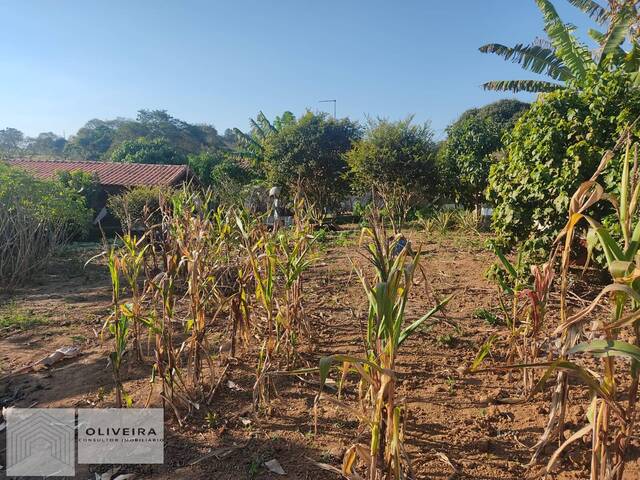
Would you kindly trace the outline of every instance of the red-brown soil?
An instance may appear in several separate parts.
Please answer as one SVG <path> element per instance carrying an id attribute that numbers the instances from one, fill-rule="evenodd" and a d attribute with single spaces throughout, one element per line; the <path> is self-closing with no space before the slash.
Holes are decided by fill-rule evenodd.
<path id="1" fill-rule="evenodd" d="M 496 308 L 496 289 L 483 276 L 494 257 L 483 248 L 483 237 L 452 234 L 429 239 L 414 233 L 414 244 L 423 241 L 423 266 L 428 282 L 421 278 L 412 295 L 407 319 L 415 319 L 434 305 L 434 299 L 456 294 L 448 306 L 445 322 L 414 335 L 402 347 L 398 363 L 399 393 L 407 408 L 406 438 L 417 479 L 506 479 L 541 478 L 525 466 L 547 419 L 548 395 L 540 395 L 532 402 L 516 405 L 493 404 L 496 398 L 519 396 L 518 374 L 486 373 L 465 376 L 460 369 L 470 364 L 481 344 L 497 329 L 474 317 L 476 308 Z M 212 403 L 190 418 L 185 426 L 180 428 L 167 410 L 165 465 L 125 467 L 122 472 L 136 471 L 146 479 L 332 479 L 340 476 L 319 468 L 314 461 L 339 467 L 344 450 L 356 441 L 366 441 L 357 421 L 327 401 L 321 404 L 318 421 L 318 434 L 314 434 L 313 404 L 318 391 L 317 376 L 278 376 L 270 414 L 255 415 L 251 409 L 256 350 L 249 347 L 232 360 Z M 10 301 L 47 322 L 24 330 L 0 329 L 0 376 L 37 361 L 62 346 L 76 345 L 82 348 L 82 356 L 56 364 L 51 369 L 16 375 L 0 381 L 0 403 L 4 406 L 71 407 L 112 407 L 114 399 L 111 370 L 107 363 L 110 341 L 99 337 L 102 325 L 109 313 L 110 289 L 105 266 L 81 266 L 95 251 L 76 250 L 59 259 L 31 286 L 0 298 L 0 307 Z M 301 366 L 315 366 L 320 356 L 337 353 L 362 354 L 361 324 L 366 320 L 365 296 L 350 260 L 362 265 L 354 244 L 330 243 L 308 275 L 305 287 L 305 308 L 315 336 L 301 348 Z M 588 479 L 589 445 L 579 441 L 567 451 L 553 479 Z M 125 372 L 125 389 L 133 396 L 135 406 L 144 406 L 149 390 L 150 365 L 138 366 L 131 356 Z M 574 430 L 583 425 L 587 398 L 586 391 L 576 387 L 567 427 Z M 631 479 L 640 476 L 637 445 L 625 477 Z M 269 472 L 262 464 L 275 457 L 287 473 L 284 477 Z M 88 479 L 105 466 L 79 468 L 76 478 Z M 345 399 L 355 401 L 355 383 L 352 378 L 346 389 Z M 444 453 L 456 468 L 457 474 L 441 459 Z M 217 342 L 228 327 L 221 321 Z M 238 388 L 229 387 L 227 380 L 234 382 Z"/>

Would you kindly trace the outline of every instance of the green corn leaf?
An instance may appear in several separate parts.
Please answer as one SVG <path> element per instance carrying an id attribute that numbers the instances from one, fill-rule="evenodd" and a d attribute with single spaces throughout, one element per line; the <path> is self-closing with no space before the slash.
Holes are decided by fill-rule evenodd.
<path id="1" fill-rule="evenodd" d="M 476 356 L 469 371 L 473 372 L 477 369 L 487 356 L 490 352 L 494 342 L 498 337 L 498 335 L 494 334 L 489 337 L 489 338 L 481 347 Z"/>
<path id="2" fill-rule="evenodd" d="M 592 374 L 589 371 L 573 362 L 566 360 L 558 360 L 551 363 L 532 391 L 531 396 L 537 392 L 544 390 L 547 382 L 551 376 L 553 374 L 558 370 L 563 370 L 573 375 L 579 379 L 593 391 L 597 393 L 602 398 L 608 401 L 611 401 L 609 393 L 605 391 L 600 381 Z"/>
<path id="3" fill-rule="evenodd" d="M 583 217 L 587 220 L 591 227 L 595 232 L 603 249 L 608 265 L 617 260 L 630 260 L 612 237 L 608 230 L 598 222 L 589 216 L 584 215 Z"/>
<path id="4" fill-rule="evenodd" d="M 403 342 L 413 333 L 418 329 L 423 322 L 430 318 L 439 311 L 443 309 L 452 298 L 453 298 L 454 294 L 451 294 L 421 317 L 405 328 L 400 334 L 398 341 L 398 345 L 402 345 Z"/>
<path id="5" fill-rule="evenodd" d="M 634 345 L 629 343 L 617 340 L 593 340 L 591 341 L 578 344 L 569 350 L 569 354 L 582 353 L 591 353 L 596 355 L 617 356 L 628 358 L 636 361 L 640 361 L 640 347 Z"/>
<path id="6" fill-rule="evenodd" d="M 511 263 L 506 257 L 500 250 L 496 249 L 495 253 L 503 265 L 505 269 L 510 275 L 513 279 L 517 279 L 518 275 L 516 270 Z"/>
<path id="7" fill-rule="evenodd" d="M 337 354 L 320 358 L 319 363 L 319 367 L 321 390 L 322 390 L 327 379 L 331 368 L 334 363 L 345 362 L 361 365 L 366 365 L 380 373 L 385 373 L 395 378 L 395 373 L 389 370 L 383 369 L 373 362 L 368 360 L 346 355 Z"/>

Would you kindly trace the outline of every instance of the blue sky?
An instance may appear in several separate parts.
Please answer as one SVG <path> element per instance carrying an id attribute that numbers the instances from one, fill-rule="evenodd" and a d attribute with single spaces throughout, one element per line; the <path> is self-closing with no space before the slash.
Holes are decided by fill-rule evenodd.
<path id="1" fill-rule="evenodd" d="M 224 1 L 114 0 L 90 1 L 0 0 L 0 46 L 0 129 L 11 125 L 31 136 L 45 130 L 69 136 L 91 118 L 135 117 L 138 108 L 163 109 L 185 121 L 211 123 L 221 132 L 230 127 L 248 128 L 248 119 L 261 110 L 270 118 L 288 109 L 298 114 L 306 109 L 331 110 L 318 100 L 337 98 L 337 115 L 363 121 L 367 115 L 401 118 L 412 112 L 418 122 L 430 120 L 438 136 L 463 110 L 515 95 L 484 92 L 479 85 L 490 79 L 534 78 L 517 66 L 478 52 L 478 47 L 487 42 L 514 43 L 527 42 L 542 34 L 542 20 L 533 0 L 442 1 L 438 0 L 320 0 L 228 0 Z M 564 0 L 554 0 L 563 19 L 579 26 L 583 32 L 590 23 Z M 528 101 L 532 96 L 518 95 Z"/>

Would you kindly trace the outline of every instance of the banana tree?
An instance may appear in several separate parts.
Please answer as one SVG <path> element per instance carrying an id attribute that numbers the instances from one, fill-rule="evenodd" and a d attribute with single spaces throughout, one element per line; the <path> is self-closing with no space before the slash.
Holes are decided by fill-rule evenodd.
<path id="1" fill-rule="evenodd" d="M 250 123 L 251 127 L 249 133 L 244 133 L 239 129 L 234 127 L 233 131 L 237 146 L 228 155 L 249 164 L 254 168 L 258 168 L 261 164 L 264 157 L 264 145 L 268 137 L 277 133 L 281 127 L 295 121 L 295 116 L 290 112 L 284 112 L 282 116 L 276 117 L 273 122 L 269 121 L 264 113 L 260 110 L 255 120 L 250 118 Z"/>
<path id="2" fill-rule="evenodd" d="M 592 29 L 588 33 L 599 45 L 593 52 L 574 36 L 575 27 L 562 21 L 550 0 L 535 0 L 543 16 L 547 40 L 538 39 L 529 44 L 518 44 L 512 47 L 497 43 L 489 43 L 479 48 L 481 52 L 499 55 L 506 60 L 518 64 L 525 70 L 538 74 L 546 75 L 551 80 L 496 80 L 482 84 L 485 90 L 547 92 L 563 88 L 570 82 L 580 86 L 591 70 L 604 70 L 612 68 L 622 68 L 634 74 L 635 81 L 640 85 L 640 45 L 638 41 L 637 25 L 639 17 L 635 1 L 610 2 L 608 9 L 592 0 L 567 0 L 573 5 L 579 8 L 598 23 L 607 27 L 605 33 Z M 623 48 L 623 44 L 626 39 L 632 47 L 626 52 Z"/>

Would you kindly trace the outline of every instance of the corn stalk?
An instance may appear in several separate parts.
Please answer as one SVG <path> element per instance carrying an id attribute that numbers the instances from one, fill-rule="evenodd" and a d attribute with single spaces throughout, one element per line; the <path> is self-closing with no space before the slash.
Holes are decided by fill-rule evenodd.
<path id="1" fill-rule="evenodd" d="M 551 364 L 539 384 L 539 391 L 552 373 L 559 372 L 552 402 L 552 412 L 549 425 L 538 445 L 534 460 L 553 433 L 562 431 L 568 399 L 568 375 L 575 376 L 588 386 L 593 397 L 587 418 L 590 422 L 562 444 L 547 464 L 547 472 L 551 469 L 563 450 L 571 443 L 587 433 L 592 433 L 591 480 L 622 480 L 627 456 L 627 448 L 633 433 L 638 392 L 638 368 L 640 364 L 640 275 L 638 251 L 640 244 L 640 221 L 632 222 L 637 219 L 640 188 L 637 155 L 637 148 L 627 137 L 625 153 L 622 160 L 622 172 L 619 196 L 606 192 L 597 180 L 614 155 L 613 151 L 607 152 L 592 178 L 582 184 L 572 197 L 568 221 L 558 240 L 563 242 L 561 296 L 561 323 L 555 332 L 564 340 L 559 359 Z M 576 228 L 581 220 L 589 226 L 588 237 L 597 240 L 590 243 L 590 250 L 597 243 L 604 253 L 613 282 L 602 290 L 590 305 L 569 316 L 566 300 L 570 254 Z M 621 243 L 617 242 L 610 231 L 586 212 L 598 202 L 608 202 L 615 208 L 622 235 Z M 611 312 L 609 319 L 597 313 L 589 328 L 585 323 L 605 299 L 610 300 Z M 600 364 L 600 372 L 589 370 L 570 357 L 582 357 Z M 621 365 L 623 359 L 630 360 L 627 381 L 619 382 L 623 369 Z M 619 340 L 620 333 L 628 328 L 632 342 Z M 576 344 L 584 329 L 591 340 Z"/>
<path id="2" fill-rule="evenodd" d="M 359 272 L 369 303 L 369 310 L 365 342 L 366 346 L 365 359 L 342 355 L 323 357 L 320 361 L 320 372 L 321 386 L 325 383 L 332 364 L 342 362 L 343 380 L 347 371 L 353 367 L 360 376 L 360 395 L 361 411 L 351 408 L 339 398 L 326 397 L 332 402 L 353 413 L 367 426 L 370 434 L 370 441 L 368 446 L 359 443 L 351 446 L 346 452 L 343 459 L 342 472 L 347 478 L 358 479 L 363 477 L 356 471 L 358 460 L 364 464 L 366 480 L 401 479 L 412 477 L 410 461 L 404 447 L 404 421 L 406 408 L 396 397 L 396 378 L 395 367 L 399 347 L 428 320 L 445 306 L 450 297 L 439 303 L 425 315 L 405 326 L 405 312 L 416 271 L 419 267 L 420 251 L 411 259 L 409 255 L 410 249 L 401 236 L 387 237 L 386 230 L 377 218 L 371 218 L 372 228 L 363 229 L 362 238 L 366 240 L 365 257 L 373 265 L 375 272 L 374 282 L 370 283 L 363 272 Z M 322 387 L 316 401 L 316 407 L 322 395 Z"/>

